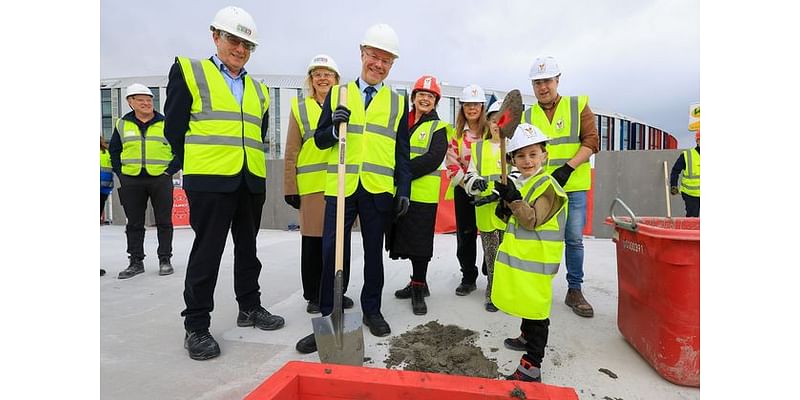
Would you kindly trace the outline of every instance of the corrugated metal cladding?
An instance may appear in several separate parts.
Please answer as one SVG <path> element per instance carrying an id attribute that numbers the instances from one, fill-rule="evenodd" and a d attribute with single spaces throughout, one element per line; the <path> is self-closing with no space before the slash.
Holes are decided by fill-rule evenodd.
<path id="1" fill-rule="evenodd" d="M 677 144 L 676 138 L 664 130 L 632 117 L 616 112 L 609 112 L 597 108 L 595 104 L 590 104 L 597 117 L 597 126 L 601 142 L 600 149 L 604 151 L 667 149 L 676 148 Z M 103 102 L 112 104 L 101 104 L 101 123 L 103 134 L 110 138 L 111 134 L 112 120 L 129 111 L 123 99 L 125 88 L 133 83 L 140 83 L 157 91 L 161 101 L 156 105 L 162 113 L 168 80 L 167 76 L 142 76 L 140 77 L 123 77 L 100 79 L 100 86 Z M 295 90 L 303 88 L 305 75 L 259 74 L 251 74 L 254 78 L 262 82 L 272 90 L 278 89 L 291 90 L 281 94 L 281 97 L 294 96 Z M 438 107 L 440 118 L 454 124 L 458 106 L 458 99 L 464 86 L 442 84 L 442 101 Z M 407 81 L 386 80 L 388 85 L 404 94 L 409 94 L 415 82 Z M 502 99 L 508 91 L 484 88 L 488 99 L 493 98 Z M 272 116 L 280 118 L 276 125 L 284 129 L 289 124 L 282 121 L 289 115 L 281 110 L 281 115 Z M 270 154 L 271 158 L 280 158 L 281 143 L 273 143 L 269 148 L 276 149 L 276 154 Z M 528 106 L 536 101 L 533 95 L 523 95 L 523 103 Z M 281 139 L 281 132 L 271 132 L 269 138 Z"/>

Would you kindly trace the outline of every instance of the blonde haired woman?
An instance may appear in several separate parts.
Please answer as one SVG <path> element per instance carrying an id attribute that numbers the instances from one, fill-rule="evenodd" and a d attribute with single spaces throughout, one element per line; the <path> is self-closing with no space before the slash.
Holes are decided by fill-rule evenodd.
<path id="1" fill-rule="evenodd" d="M 339 82 L 340 74 L 336 63 L 329 55 L 319 54 L 311 59 L 307 69 L 307 76 L 305 82 L 305 95 L 294 97 L 291 102 L 291 115 L 288 127 L 284 167 L 284 193 L 286 203 L 299 211 L 300 229 L 302 238 L 301 249 L 301 276 L 304 297 L 308 302 L 306 310 L 309 313 L 319 313 L 319 284 L 322 268 L 322 237 L 325 205 L 324 196 L 327 161 L 330 149 L 321 150 L 315 146 L 314 135 L 322 109 L 322 105 L 331 88 Z M 353 301 L 345 296 L 343 303 L 345 308 L 353 308 Z M 345 287 L 349 277 L 345 273 Z"/>
<path id="2" fill-rule="evenodd" d="M 467 295 L 476 289 L 476 283 L 478 272 L 476 264 L 477 250 L 476 242 L 477 232 L 475 213 L 475 207 L 471 204 L 472 198 L 465 189 L 464 177 L 468 171 L 471 158 L 471 145 L 482 140 L 489 130 L 489 126 L 485 112 L 485 92 L 479 85 L 471 84 L 464 88 L 459 99 L 461 105 L 456 121 L 456 135 L 450 142 L 446 158 L 447 175 L 450 180 L 450 185 L 454 187 L 454 203 L 457 233 L 457 256 L 462 274 L 462 281 L 455 291 L 456 295 L 461 296 Z"/>

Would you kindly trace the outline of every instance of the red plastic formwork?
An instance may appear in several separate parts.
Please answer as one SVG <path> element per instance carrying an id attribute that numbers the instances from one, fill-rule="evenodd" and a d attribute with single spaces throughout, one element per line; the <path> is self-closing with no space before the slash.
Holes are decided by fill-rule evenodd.
<path id="1" fill-rule="evenodd" d="M 634 218 L 635 224 L 630 223 L 631 217 L 617 217 L 616 222 L 610 217 L 605 221 L 615 226 L 614 240 L 616 244 L 619 292 L 617 324 L 620 331 L 625 338 L 663 378 L 680 385 L 699 387 L 700 383 L 700 218 L 674 218 L 642 217 Z"/>
<path id="2" fill-rule="evenodd" d="M 300 361 L 290 361 L 277 371 L 246 397 L 247 400 L 320 400 L 324 399 L 399 400 L 403 399 L 426 400 L 443 400 L 447 399 L 472 400 L 497 399 L 533 399 L 544 400 L 579 399 L 574 389 L 538 383 L 526 383 L 515 381 L 498 380 L 432 373 L 304 362 Z"/>

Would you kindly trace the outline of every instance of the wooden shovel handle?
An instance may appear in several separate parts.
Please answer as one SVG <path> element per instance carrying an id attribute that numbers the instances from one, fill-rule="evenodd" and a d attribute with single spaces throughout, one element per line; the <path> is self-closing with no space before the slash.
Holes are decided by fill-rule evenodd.
<path id="1" fill-rule="evenodd" d="M 346 167 L 346 144 L 347 122 L 341 122 L 338 127 L 339 139 L 337 177 L 336 227 L 335 250 L 335 272 L 343 271 L 344 229 L 345 189 Z M 346 107 L 347 105 L 347 89 L 346 85 L 341 85 L 339 95 L 339 104 Z"/>

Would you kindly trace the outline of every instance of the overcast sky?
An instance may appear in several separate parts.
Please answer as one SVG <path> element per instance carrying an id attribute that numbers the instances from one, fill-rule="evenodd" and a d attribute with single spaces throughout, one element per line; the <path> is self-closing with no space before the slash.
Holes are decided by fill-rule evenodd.
<path id="1" fill-rule="evenodd" d="M 527 73 L 536 55 L 554 55 L 562 70 L 559 92 L 563 95 L 584 94 L 590 96 L 590 106 L 606 111 L 622 113 L 667 130 L 678 138 L 680 147 L 689 147 L 694 142 L 687 130 L 689 104 L 700 99 L 699 4 L 696 0 L 546 1 L 476 1 L 468 0 L 435 2 L 429 0 L 324 2 L 320 1 L 207 1 L 101 0 L 100 5 L 100 73 L 102 78 L 151 75 L 166 75 L 175 56 L 207 57 L 215 52 L 208 27 L 216 11 L 227 5 L 236 5 L 248 11 L 256 21 L 260 45 L 245 67 L 253 74 L 302 74 L 313 54 L 327 53 L 336 60 L 345 78 L 354 79 L 360 71 L 358 44 L 368 26 L 381 22 L 391 24 L 400 38 L 400 54 L 388 79 L 413 81 L 422 74 L 430 73 L 453 85 L 476 83 L 484 87 L 504 90 L 519 89 L 525 94 L 533 95 Z"/>

